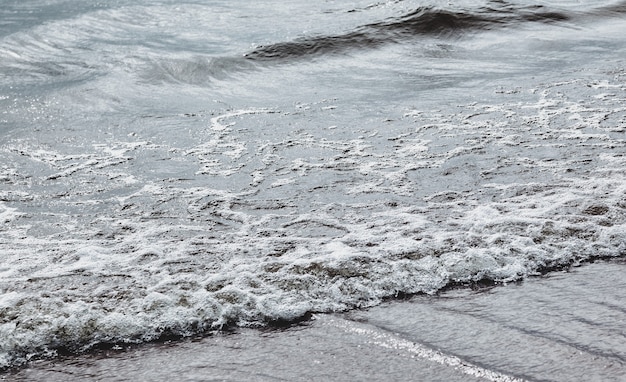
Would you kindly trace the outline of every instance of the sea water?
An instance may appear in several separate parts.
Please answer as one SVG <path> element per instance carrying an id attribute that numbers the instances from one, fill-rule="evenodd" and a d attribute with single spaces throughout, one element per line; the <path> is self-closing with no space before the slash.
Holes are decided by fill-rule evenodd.
<path id="1" fill-rule="evenodd" d="M 260 1 L 8 1 L 0 6 L 0 368 L 16 366 L 33 359 L 117 345 L 207 334 L 233 326 L 259 327 L 302 320 L 317 312 L 337 312 L 375 306 L 385 299 L 419 293 L 433 293 L 452 285 L 507 282 L 588 260 L 626 256 L 626 3 L 619 1 Z"/>

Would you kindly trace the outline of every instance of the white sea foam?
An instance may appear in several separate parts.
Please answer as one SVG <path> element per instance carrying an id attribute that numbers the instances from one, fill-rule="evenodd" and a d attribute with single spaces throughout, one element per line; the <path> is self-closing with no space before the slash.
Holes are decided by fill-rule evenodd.
<path id="1" fill-rule="evenodd" d="M 216 81 L 204 69 L 208 57 L 197 57 L 198 41 L 226 55 L 233 37 L 200 37 L 205 25 L 215 33 L 231 27 L 206 25 L 207 9 L 198 5 L 169 20 L 174 6 L 126 7 L 87 13 L 65 21 L 57 20 L 2 39 L 0 49 L 9 53 L 3 67 L 22 72 L 10 84 L 46 83 L 61 78 L 90 79 L 53 89 L 47 97 L 24 96 L 9 105 L 7 117 L 21 128 L 3 137 L 0 154 L 0 368 L 61 350 L 84 351 L 99 344 L 137 343 L 169 336 L 188 336 L 234 325 L 261 326 L 269 322 L 299 319 L 311 312 L 332 312 L 376 305 L 386 298 L 413 293 L 433 293 L 451 284 L 512 281 L 550 269 L 601 257 L 626 255 L 626 184 L 624 72 L 599 69 L 569 72 L 560 79 L 524 77 L 514 84 L 487 77 L 485 90 L 471 84 L 473 75 L 429 55 L 464 55 L 459 46 L 398 44 L 378 53 L 332 57 L 332 65 L 315 62 L 257 67 L 246 76 Z M 375 6 L 333 11 L 339 19 L 389 6 L 379 14 L 397 14 L 398 2 L 382 2 Z M 128 42 L 127 36 L 149 36 L 153 46 Z M 156 32 L 186 24 L 178 38 Z M 414 61 L 434 66 L 431 72 L 404 67 Z M 456 75 L 460 85 L 442 91 L 437 88 Z M 289 24 L 283 33 L 296 36 L 301 25 Z M 98 34 L 93 50 L 104 53 L 104 59 L 84 46 Z M 188 39 L 188 52 L 177 51 L 181 39 Z M 282 93 L 282 88 L 293 90 L 304 102 Z M 239 13 L 223 16 L 232 24 Z M 415 54 L 416 46 L 433 52 Z M 181 23 L 188 16 L 199 25 Z M 475 93 L 461 95 L 471 85 Z M 310 28 L 325 25 L 309 21 Z"/>
<path id="2" fill-rule="evenodd" d="M 16 208 L 7 207 L 4 203 L 0 202 L 0 221 L 1 221 L 6 224 L 14 220 L 21 215 Z"/>
<path id="3" fill-rule="evenodd" d="M 522 135 L 519 125 L 512 123 L 489 129 L 489 119 L 469 127 L 463 121 L 454 129 L 443 128 L 456 140 L 474 140 L 473 146 L 442 146 L 426 131 L 420 138 L 420 125 L 391 140 L 375 135 L 355 140 L 315 140 L 312 136 L 255 143 L 240 140 L 234 131 L 242 116 L 274 116 L 245 109 L 211 118 L 208 140 L 217 120 L 228 134 L 221 140 L 242 146 L 248 154 L 232 157 L 241 169 L 254 162 L 255 179 L 236 193 L 224 188 L 191 187 L 152 181 L 131 192 L 117 192 L 113 209 L 86 219 L 86 225 L 72 228 L 74 238 L 58 233 L 36 238 L 15 208 L 0 205 L 2 219 L 23 233 L 19 240 L 4 232 L 6 247 L 3 264 L 14 264 L 12 271 L 3 273 L 3 365 L 63 347 L 79 351 L 104 342 L 142 342 L 171 334 L 183 336 L 231 325 L 261 325 L 272 320 L 293 320 L 309 312 L 329 312 L 376 305 L 381 299 L 401 293 L 432 293 L 449 284 L 483 280 L 510 281 L 534 274 L 544 268 L 569 264 L 598 256 L 618 256 L 626 253 L 624 210 L 626 206 L 625 158 L 606 147 L 623 145 L 621 138 L 550 135 L 546 145 L 568 139 L 603 150 L 597 157 L 598 164 L 570 178 L 566 172 L 577 160 L 557 156 L 542 171 L 565 174 L 545 183 L 538 179 L 523 181 L 524 167 L 543 168 L 543 157 L 510 156 L 483 171 L 481 184 L 448 182 L 447 191 L 436 185 L 416 186 L 424 180 L 411 173 L 436 171 L 438 178 L 457 171 L 454 166 L 471 167 L 471 162 L 449 162 L 483 153 L 511 139 L 508 130 L 517 131 L 516 146 L 538 147 L 545 138 Z M 94 151 L 73 156 L 21 145 L 19 150 L 9 148 L 3 154 L 25 153 L 29 159 L 50 164 L 52 173 L 67 166 L 63 176 L 77 181 L 93 175 L 85 169 L 119 165 L 119 159 L 134 160 L 143 153 L 168 151 L 168 147 L 132 142 L 93 145 Z M 381 204 L 359 201 L 317 201 L 309 189 L 348 195 L 372 194 L 380 200 L 396 195 L 400 202 Z M 540 103 L 538 114 L 520 116 L 522 121 L 542 116 L 541 107 L 562 107 L 543 120 L 543 129 L 552 130 L 551 120 L 571 109 L 556 102 Z M 198 167 L 219 153 L 200 145 L 178 155 L 198 157 Z M 293 146 L 312 153 L 338 153 L 327 157 L 299 157 Z M 381 139 L 397 147 L 390 156 L 381 154 Z M 351 174 L 340 191 L 335 184 L 346 170 Z M 404 196 L 422 195 L 417 204 L 407 203 Z M 270 190 L 293 187 L 272 199 Z M 417 156 L 428 162 L 421 166 L 410 166 Z M 521 171 L 517 182 L 509 180 L 509 172 Z M 109 186 L 113 190 L 130 184 L 124 181 Z M 495 113 L 512 106 L 487 107 Z M 217 162 L 217 170 L 233 165 Z M 262 166 L 253 158 L 266 157 Z M 609 170 L 611 177 L 599 176 Z M 133 172 L 121 176 L 138 177 Z"/>

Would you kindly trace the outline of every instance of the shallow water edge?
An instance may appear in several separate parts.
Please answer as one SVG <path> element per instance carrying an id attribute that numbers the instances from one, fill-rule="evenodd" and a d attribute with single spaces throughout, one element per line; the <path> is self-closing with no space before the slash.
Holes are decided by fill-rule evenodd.
<path id="1" fill-rule="evenodd" d="M 626 376 L 626 325 L 622 319 L 626 308 L 626 282 L 622 276 L 626 266 L 624 258 L 609 261 L 599 261 L 497 287 L 448 289 L 433 296 L 420 295 L 404 300 L 390 301 L 374 308 L 342 314 L 315 314 L 311 320 L 287 328 L 258 330 L 240 328 L 231 333 L 221 333 L 207 337 L 105 350 L 83 355 L 31 362 L 27 367 L 3 373 L 1 380 L 24 381 L 71 381 L 86 380 L 115 381 L 134 380 L 167 381 L 173 379 L 186 381 L 225 380 L 379 380 L 406 381 L 411 380 L 492 381 L 545 380 L 557 381 L 586 380 L 618 381 Z"/>

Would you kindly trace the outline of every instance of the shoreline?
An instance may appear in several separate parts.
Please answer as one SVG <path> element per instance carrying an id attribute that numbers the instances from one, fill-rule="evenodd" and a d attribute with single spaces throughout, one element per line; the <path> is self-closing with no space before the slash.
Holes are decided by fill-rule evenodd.
<path id="1" fill-rule="evenodd" d="M 599 379 L 608 381 L 626 378 L 626 324 L 622 318 L 626 308 L 626 281 L 621 278 L 626 263 L 624 259 L 594 262 L 505 285 L 483 288 L 451 288 L 432 296 L 419 295 L 406 299 L 388 301 L 376 307 L 339 314 L 315 314 L 311 320 L 283 328 L 246 329 L 194 339 L 132 346 L 124 350 L 103 350 L 92 353 L 31 362 L 28 366 L 3 372 L 0 380 L 27 381 L 95 380 L 106 381 L 135 380 L 168 381 L 173 378 L 186 381 L 223 380 L 376 380 L 382 378 L 399 381 L 418 379 L 460 381 L 474 380 L 509 381 L 541 379 L 546 380 Z"/>

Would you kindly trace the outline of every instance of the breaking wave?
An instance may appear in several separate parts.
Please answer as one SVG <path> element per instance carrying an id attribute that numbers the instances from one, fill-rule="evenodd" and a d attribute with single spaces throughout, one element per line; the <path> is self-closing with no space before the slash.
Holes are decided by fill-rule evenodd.
<path id="1" fill-rule="evenodd" d="M 385 299 L 419 293 L 433 293 L 452 285 L 507 282 L 595 259 L 626 256 L 626 116 L 623 59 L 605 52 L 623 45 L 623 37 L 607 37 L 603 53 L 614 61 L 564 73 L 551 71 L 555 61 L 540 61 L 523 47 L 507 60 L 492 59 L 492 51 L 515 40 L 510 38 L 479 52 L 491 66 L 476 68 L 482 61 L 439 54 L 416 63 L 416 67 L 449 60 L 435 74 L 448 85 L 434 92 L 430 71 L 400 67 L 419 59 L 404 50 L 372 69 L 362 57 L 308 72 L 313 65 L 264 65 L 271 63 L 406 43 L 423 36 L 444 40 L 530 23 L 570 25 L 585 17 L 613 17 L 624 13 L 623 3 L 586 12 L 556 11 L 540 6 L 521 7 L 498 1 L 474 10 L 421 8 L 378 22 L 359 19 L 349 31 L 290 40 L 260 47 L 241 57 L 250 44 L 248 9 L 240 15 L 226 2 L 221 9 L 173 4 L 123 7 L 90 11 L 2 36 L 0 48 L 6 59 L 0 63 L 2 114 L 0 156 L 0 368 L 23 364 L 31 359 L 98 348 L 209 333 L 234 326 L 258 327 L 301 320 L 314 312 L 335 312 L 374 306 Z M 504 61 L 527 66 L 527 59 L 539 67 L 501 79 L 490 72 Z M 571 51 L 585 62 L 597 44 L 580 37 Z M 360 82 L 371 77 L 404 89 L 388 91 Z M 254 76 L 233 76 L 259 67 Z M 427 84 L 417 91 L 416 78 Z M 221 87 L 198 86 L 213 81 Z M 464 67 L 459 77 L 448 75 Z"/>

